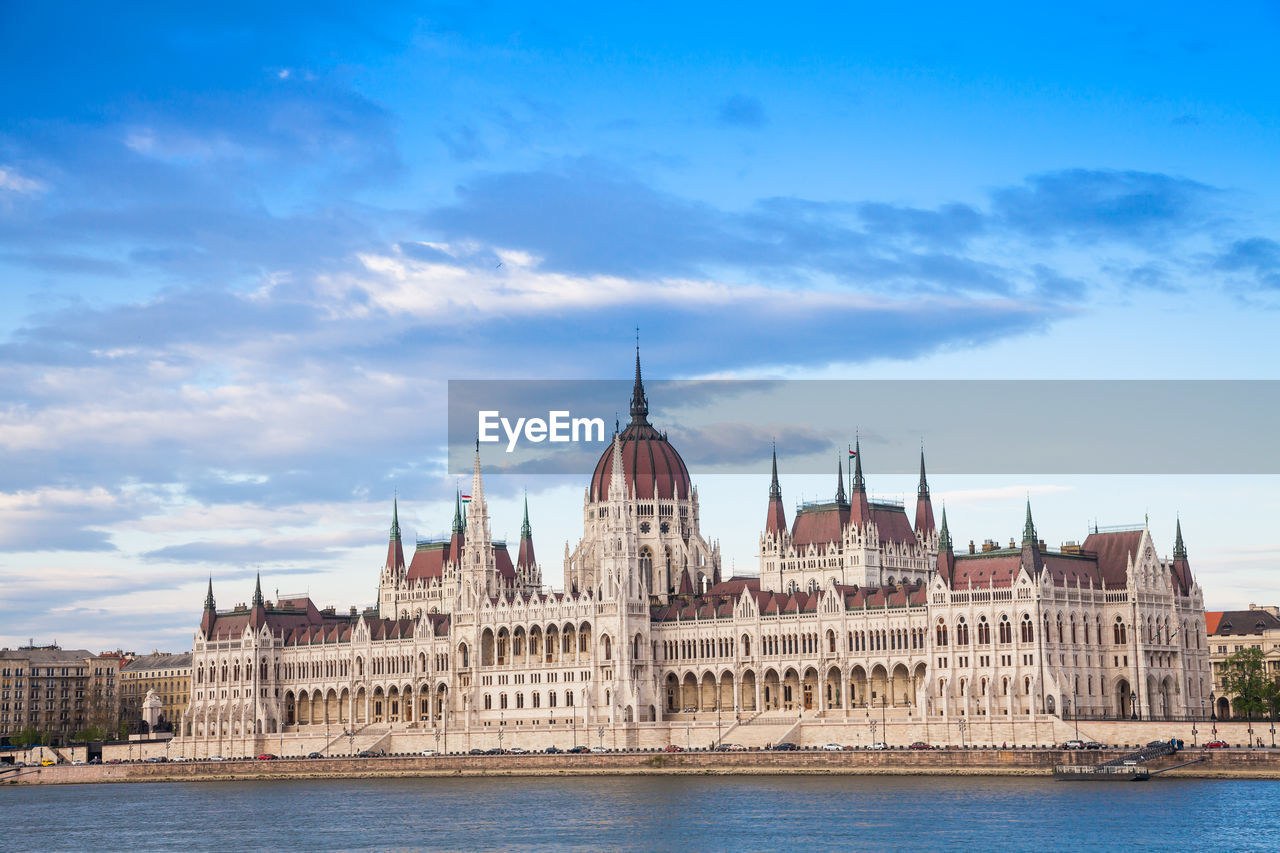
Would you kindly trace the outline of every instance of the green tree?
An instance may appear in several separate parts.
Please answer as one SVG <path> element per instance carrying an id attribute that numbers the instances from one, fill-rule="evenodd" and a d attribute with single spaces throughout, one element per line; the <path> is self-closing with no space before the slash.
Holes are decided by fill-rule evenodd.
<path id="1" fill-rule="evenodd" d="M 1250 718 L 1261 717 L 1273 712 L 1280 698 L 1280 685 L 1266 673 L 1266 661 L 1261 648 L 1245 647 L 1231 655 L 1222 663 L 1222 683 L 1224 692 L 1232 696 L 1232 709 L 1234 714 Z"/>
<path id="2" fill-rule="evenodd" d="M 40 745 L 47 745 L 49 742 L 48 734 L 40 730 L 33 724 L 29 724 L 11 737 L 11 742 L 17 745 L 25 746 Z"/>

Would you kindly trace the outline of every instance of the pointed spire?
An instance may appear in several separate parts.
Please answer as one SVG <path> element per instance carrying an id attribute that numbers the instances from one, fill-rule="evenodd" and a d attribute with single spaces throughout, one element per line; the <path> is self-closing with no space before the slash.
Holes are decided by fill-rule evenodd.
<path id="1" fill-rule="evenodd" d="M 400 541 L 401 537 L 400 527 L 398 521 L 398 495 L 393 498 L 393 519 L 390 532 L 390 536 L 393 541 Z"/>
<path id="2" fill-rule="evenodd" d="M 1174 555 L 1175 559 L 1185 559 L 1187 555 L 1180 524 L 1180 517 L 1177 521 L 1174 549 Z"/>
<path id="3" fill-rule="evenodd" d="M 1030 503 L 1028 498 L 1026 504 L 1026 514 L 1023 533 L 1022 545 L 1035 545 L 1037 540 L 1036 530 L 1032 518 Z"/>
<path id="4" fill-rule="evenodd" d="M 532 541 L 531 526 L 529 521 L 527 492 L 524 501 L 524 513 L 517 556 L 517 568 L 526 569 L 533 567 L 536 561 Z"/>
<path id="5" fill-rule="evenodd" d="M 923 537 L 934 529 L 934 519 L 929 489 L 927 481 L 923 448 L 920 457 L 920 475 L 917 496 L 917 503 L 914 529 L 918 536 Z"/>
<path id="6" fill-rule="evenodd" d="M 769 494 L 770 499 L 781 499 L 781 492 L 778 477 L 778 473 L 776 451 L 776 444 L 772 451 L 772 472 L 770 489 Z"/>
<path id="7" fill-rule="evenodd" d="M 766 520 L 766 533 L 779 535 L 786 531 L 785 510 L 782 503 L 782 498 L 778 475 L 776 451 L 775 445 L 772 455 L 772 472 L 767 515 Z"/>
<path id="8" fill-rule="evenodd" d="M 258 573 L 255 586 L 255 590 L 252 602 L 253 607 L 260 607 L 265 606 L 263 595 L 261 590 L 260 577 L 260 573 Z"/>
<path id="9" fill-rule="evenodd" d="M 942 513 L 938 547 L 940 552 L 950 552 L 953 548 L 947 522 L 946 510 L 944 505 Z"/>
<path id="10" fill-rule="evenodd" d="M 216 609 L 214 596 L 212 586 L 211 574 L 209 577 L 207 593 L 204 603 L 204 609 L 207 611 L 213 611 Z"/>
<path id="11" fill-rule="evenodd" d="M 865 484 L 862 469 L 862 459 L 860 451 L 860 439 L 855 436 L 855 466 L 853 480 L 851 483 L 851 491 L 857 493 L 865 491 Z"/>
<path id="12" fill-rule="evenodd" d="M 527 491 L 524 496 L 523 520 L 521 530 L 521 539 L 528 539 L 531 535 L 531 529 L 529 519 L 527 495 Z"/>
<path id="13" fill-rule="evenodd" d="M 843 476 L 843 467 L 838 458 L 837 463 L 837 489 L 835 501 L 839 504 L 847 504 L 848 500 L 845 492 Z"/>
<path id="14" fill-rule="evenodd" d="M 647 423 L 648 405 L 642 382 L 638 330 L 637 326 L 636 337 L 636 357 L 634 387 L 630 405 L 630 411 L 633 423 Z"/>
<path id="15" fill-rule="evenodd" d="M 462 533 L 464 529 L 464 521 L 462 515 L 460 492 L 456 490 L 455 495 L 455 513 L 452 524 L 452 534 Z"/>

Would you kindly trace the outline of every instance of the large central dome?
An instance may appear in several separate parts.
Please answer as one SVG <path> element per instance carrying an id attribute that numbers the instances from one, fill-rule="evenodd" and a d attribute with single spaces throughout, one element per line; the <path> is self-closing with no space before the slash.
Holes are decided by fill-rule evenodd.
<path id="1" fill-rule="evenodd" d="M 620 435 L 623 467 L 628 496 L 633 486 L 639 499 L 688 499 L 691 494 L 691 482 L 685 463 L 663 434 L 648 422 L 648 407 L 642 384 L 639 353 L 637 348 L 635 383 L 630 407 L 631 421 Z M 612 475 L 612 459 L 613 447 L 611 443 L 600 457 L 592 477 L 589 494 L 591 501 L 602 501 L 607 497 Z"/>

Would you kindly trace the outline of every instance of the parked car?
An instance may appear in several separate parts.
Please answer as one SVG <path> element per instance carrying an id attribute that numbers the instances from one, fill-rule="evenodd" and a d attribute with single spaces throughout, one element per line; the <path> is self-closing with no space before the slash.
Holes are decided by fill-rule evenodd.
<path id="1" fill-rule="evenodd" d="M 610 750 L 601 746 L 591 747 L 588 751 L 591 753 L 606 753 L 610 751 Z"/>
<path id="2" fill-rule="evenodd" d="M 53 759 L 45 758 L 40 760 L 40 766 L 43 767 L 54 766 L 57 762 Z"/>
<path id="3" fill-rule="evenodd" d="M 103 763 L 101 757 L 95 757 L 88 762 L 91 765 L 100 765 Z"/>
<path id="4" fill-rule="evenodd" d="M 498 747 L 494 747 L 487 750 L 484 754 L 493 755 L 503 755 L 508 754 L 507 751 L 502 748 Z"/>
<path id="5" fill-rule="evenodd" d="M 725 749 L 728 751 L 746 751 L 747 748 L 743 745 L 735 743 L 725 745 Z"/>
<path id="6" fill-rule="evenodd" d="M 325 757 L 322 753 L 314 751 L 306 754 L 306 759 L 321 759 Z"/>
<path id="7" fill-rule="evenodd" d="M 827 743 L 820 748 L 825 751 L 842 751 L 845 749 L 842 745 L 835 743 Z"/>
<path id="8" fill-rule="evenodd" d="M 567 750 L 568 753 L 575 754 L 587 753 L 589 750 L 587 746 L 583 745 L 577 745 Z"/>
<path id="9" fill-rule="evenodd" d="M 486 750 L 477 747 L 469 750 L 469 755 L 486 755 Z"/>
<path id="10" fill-rule="evenodd" d="M 671 753 L 684 752 L 685 748 L 674 744 L 670 744 L 665 747 L 665 751 Z"/>
<path id="11" fill-rule="evenodd" d="M 911 743 L 909 748 L 915 750 L 931 750 L 936 748 L 933 745 L 922 741 L 918 741 Z"/>
<path id="12" fill-rule="evenodd" d="M 106 764 L 114 765 L 118 765 L 124 763 L 122 759 L 116 758 L 107 761 Z"/>
<path id="13" fill-rule="evenodd" d="M 553 745 L 547 747 L 544 751 L 547 754 L 560 754 L 565 751 Z"/>
<path id="14" fill-rule="evenodd" d="M 218 755 L 214 755 L 207 758 L 208 762 L 209 761 L 221 762 L 225 760 L 222 756 Z M 115 759 L 110 763 L 119 763 L 119 759 Z"/>
<path id="15" fill-rule="evenodd" d="M 1099 742 L 1090 740 L 1085 742 L 1085 749 L 1093 750 L 1102 749 L 1103 745 Z"/>
<path id="16" fill-rule="evenodd" d="M 783 742 L 774 745 L 772 749 L 776 751 L 795 751 L 799 749 L 798 745 L 792 742 Z"/>
<path id="17" fill-rule="evenodd" d="M 889 748 L 885 742 L 874 742 L 870 747 L 871 750 L 886 750 Z"/>
<path id="18" fill-rule="evenodd" d="M 86 763 L 80 759 L 75 759 L 70 763 L 74 766 L 82 766 Z"/>
<path id="19" fill-rule="evenodd" d="M 1085 742 L 1078 739 L 1073 739 L 1065 742 L 1062 748 L 1065 750 L 1081 750 L 1086 748 Z"/>
<path id="20" fill-rule="evenodd" d="M 272 760 L 277 760 L 278 756 L 274 754 L 268 753 L 262 753 L 257 756 L 257 760 L 261 761 Z"/>
<path id="21" fill-rule="evenodd" d="M 1214 740 L 1205 743 L 1204 747 L 1212 749 L 1223 748 L 1227 748 L 1228 746 L 1227 742 L 1220 740 Z"/>
<path id="22" fill-rule="evenodd" d="M 367 749 L 359 753 L 358 757 L 366 758 L 373 757 L 381 757 L 385 755 L 385 751 L 379 750 Z M 471 752 L 475 753 L 476 749 Z"/>
<path id="23" fill-rule="evenodd" d="M 438 755 L 436 751 L 432 749 L 425 749 L 420 752 L 420 755 L 425 756 L 433 756 Z"/>
<path id="24" fill-rule="evenodd" d="M 184 756 L 178 756 L 170 760 L 176 763 L 183 762 L 187 762 L 192 760 Z"/>

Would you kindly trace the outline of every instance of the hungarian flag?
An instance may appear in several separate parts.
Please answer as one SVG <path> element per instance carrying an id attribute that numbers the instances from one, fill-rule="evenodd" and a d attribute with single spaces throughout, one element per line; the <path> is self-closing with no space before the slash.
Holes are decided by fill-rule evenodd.
<path id="1" fill-rule="evenodd" d="M 462 503 L 466 504 L 471 501 L 471 495 L 467 494 L 462 494 L 461 499 Z"/>
<path id="2" fill-rule="evenodd" d="M 850 449 L 848 452 L 848 459 L 854 459 L 857 455 L 857 451 Z"/>

